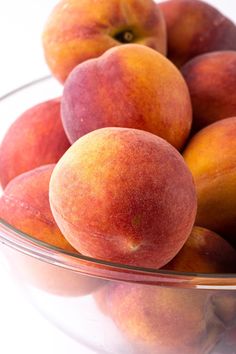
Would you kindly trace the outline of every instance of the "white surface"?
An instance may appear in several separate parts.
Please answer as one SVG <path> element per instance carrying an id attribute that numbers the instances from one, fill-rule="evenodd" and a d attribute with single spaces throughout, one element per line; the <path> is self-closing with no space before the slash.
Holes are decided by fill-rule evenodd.
<path id="1" fill-rule="evenodd" d="M 0 270 L 1 289 L 0 298 L 0 353 L 5 354 L 17 354 L 15 353 L 34 354 L 93 354 L 95 353 L 81 348 L 78 343 L 77 343 L 66 336 L 52 325 L 37 312 L 27 301 L 27 300 L 18 289 L 16 285 L 9 276 L 6 270 L 4 268 Z"/>
<path id="2" fill-rule="evenodd" d="M 26 0 L 1 0 L 0 13 L 0 41 L 1 45 L 0 68 L 0 96 L 9 91 L 35 78 L 41 77 L 49 72 L 44 62 L 40 39 L 43 25 L 51 8 L 58 2 L 54 0 L 42 0 L 38 1 Z M 29 304 L 26 301 L 8 275 L 4 268 L 0 269 L 1 290 L 0 293 L 0 353 L 7 354 L 14 354 L 18 353 L 31 354 L 92 354 L 92 352 L 81 349 L 78 344 L 68 338 L 50 324 Z M 234 0 L 209 0 L 208 2 L 216 6 L 224 12 L 229 17 L 233 18 L 236 8 L 236 4 Z"/>

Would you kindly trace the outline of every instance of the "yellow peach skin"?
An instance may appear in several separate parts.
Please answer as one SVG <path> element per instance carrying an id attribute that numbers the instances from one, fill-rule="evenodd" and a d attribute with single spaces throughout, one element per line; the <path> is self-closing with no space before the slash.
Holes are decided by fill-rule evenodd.
<path id="1" fill-rule="evenodd" d="M 60 231 L 54 220 L 50 209 L 48 196 L 49 182 L 55 164 L 40 167 L 26 173 L 22 174 L 11 181 L 6 188 L 0 200 L 0 218 L 12 226 L 19 230 L 40 241 L 44 242 L 68 252 L 77 254 L 74 248 L 69 244 Z M 85 295 L 91 292 L 99 286 L 101 281 L 74 273 L 59 267 L 43 262 L 38 259 L 17 252 L 6 247 L 4 251 L 16 276 L 33 285 L 47 292 L 65 296 L 74 296 Z M 64 258 L 62 253 L 61 258 Z"/>
<path id="2" fill-rule="evenodd" d="M 236 117 L 225 119 L 212 124 L 198 132 L 190 141 L 185 150 L 183 155 L 186 163 L 191 171 L 195 182 L 198 199 L 198 207 L 196 221 L 196 225 L 205 227 L 218 233 L 236 244 L 235 234 L 236 226 L 236 130 Z"/>
<path id="3" fill-rule="evenodd" d="M 53 74 L 63 83 L 75 66 L 82 62 L 99 56 L 112 47 L 120 45 L 124 43 L 137 43 L 148 46 L 166 55 L 166 29 L 164 20 L 161 12 L 152 0 L 101 0 L 97 1 L 91 0 L 61 0 L 52 12 L 45 27 L 43 35 L 43 45 L 47 62 Z"/>
<path id="4" fill-rule="evenodd" d="M 79 139 L 64 155 L 55 168 L 51 177 L 49 197 L 52 211 L 56 221 L 63 234 L 74 247 L 81 253 L 88 256 L 113 262 L 153 268 L 161 267 L 173 258 L 183 245 L 191 231 L 195 219 L 196 207 L 196 196 L 192 177 L 179 152 L 164 140 L 152 134 L 139 130 L 120 128 L 104 128 L 92 132 Z"/>
<path id="5" fill-rule="evenodd" d="M 82 136 L 96 129 L 107 127 L 121 127 L 145 130 L 162 137 L 179 150 L 185 143 L 190 131 L 192 122 L 192 110 L 189 92 L 183 77 L 173 64 L 162 55 L 147 47 L 134 44 L 129 44 L 115 48 L 112 48 L 99 58 L 88 61 L 77 66 L 66 80 L 62 101 L 62 120 L 67 136 L 72 143 Z"/>

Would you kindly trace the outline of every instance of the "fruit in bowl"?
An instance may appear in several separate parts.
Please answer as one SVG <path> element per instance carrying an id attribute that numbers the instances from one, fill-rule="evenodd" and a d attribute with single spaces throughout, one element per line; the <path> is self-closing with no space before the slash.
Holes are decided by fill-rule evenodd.
<path id="1" fill-rule="evenodd" d="M 123 263 L 142 267 L 159 268 L 171 260 L 178 252 L 190 234 L 196 216 L 196 194 L 191 174 L 178 151 L 164 140 L 152 134 L 139 130 L 123 128 L 103 128 L 86 135 L 73 144 L 60 160 L 54 170 L 51 178 L 49 195 L 51 208 L 55 219 L 62 232 L 71 244 L 84 255 L 117 263 Z"/>
<path id="2" fill-rule="evenodd" d="M 9 128 L 0 146 L 0 183 L 3 188 L 15 177 L 23 173 L 31 170 L 37 167 L 48 164 L 56 163 L 59 159 L 70 146 L 70 144 L 66 136 L 62 125 L 60 113 L 61 100 L 58 98 L 44 102 L 43 102 L 29 109 L 20 116 Z"/>
<path id="3" fill-rule="evenodd" d="M 236 50 L 236 28 L 235 23 L 225 16 L 213 6 L 204 1 L 194 0 L 169 0 L 162 2 L 158 2 L 158 6 L 163 13 L 167 27 L 168 49 L 168 56 L 172 62 L 179 67 L 198 55 L 211 52 L 223 50 Z"/>
<path id="4" fill-rule="evenodd" d="M 207 273 L 236 273 L 236 250 L 224 239 L 215 233 L 204 228 L 195 226 L 192 231 L 186 242 L 180 251 L 163 269 L 184 272 Z"/>
<path id="5" fill-rule="evenodd" d="M 186 148 L 183 154 L 185 160 L 193 175 L 196 187 L 198 199 L 198 207 L 196 220 L 196 224 L 216 232 L 223 236 L 235 245 L 236 207 L 235 195 L 236 191 L 235 172 L 235 151 L 236 145 L 235 141 L 236 127 L 236 117 L 233 117 L 221 120 L 206 127 L 193 136 Z"/>
<path id="6" fill-rule="evenodd" d="M 111 283 L 98 290 L 100 298 L 100 302 L 99 306 L 103 308 L 103 312 L 112 319 L 117 327 L 129 342 L 132 346 L 134 353 L 156 353 L 175 354 L 179 352 L 187 354 L 210 353 L 218 342 L 224 329 L 224 325 L 218 317 L 217 308 L 214 304 L 212 299 L 213 293 L 203 291 L 199 291 L 194 293 L 187 289 L 169 288 L 136 284 L 116 283 Z"/>
<path id="7" fill-rule="evenodd" d="M 3 194 L 0 199 L 0 219 L 4 220 L 10 225 L 14 227 L 18 230 L 40 241 L 56 247 L 64 251 L 72 253 L 77 253 L 75 249 L 70 245 L 64 237 L 53 218 L 50 208 L 48 194 L 50 178 L 55 165 L 51 164 L 40 167 L 20 175 L 13 179 L 6 187 Z M 14 251 L 7 250 L 7 256 L 9 257 L 12 270 L 19 277 L 24 279 L 29 283 L 47 292 L 65 296 L 76 296 L 88 294 L 101 285 L 102 281 L 95 279 L 72 273 L 68 276 L 66 271 L 49 264 L 39 261 L 20 253 L 16 255 Z"/>
<path id="8" fill-rule="evenodd" d="M 191 98 L 193 109 L 193 127 L 194 131 L 199 130 L 219 120 L 230 117 L 236 116 L 236 51 L 220 51 L 198 56 L 182 67 L 181 71 L 187 83 Z"/>
<path id="9" fill-rule="evenodd" d="M 162 13 L 152 0 L 108 0 L 100 0 L 95 2 L 92 0 L 61 0 L 51 14 L 45 27 L 43 35 L 43 44 L 45 53 L 45 57 L 52 72 L 59 81 L 64 82 L 73 68 L 82 62 L 92 58 L 98 57 L 110 48 L 121 45 L 125 43 L 135 43 L 148 46 L 166 55 L 166 28 Z"/>
<path id="10" fill-rule="evenodd" d="M 54 76 L 64 84 L 60 108 L 60 99 L 48 101 L 25 112 L 8 131 L 1 147 L 0 174 L 4 190 L 0 202 L 0 215 L 12 228 L 0 222 L 0 235 L 6 244 L 16 246 L 4 251 L 15 273 L 22 281 L 33 286 L 32 294 L 51 311 L 63 329 L 68 328 L 78 340 L 89 334 L 89 341 L 96 341 L 95 352 L 134 353 L 164 353 L 209 354 L 221 347 L 236 326 L 236 294 L 228 290 L 236 287 L 235 275 L 236 253 L 234 239 L 235 194 L 234 171 L 234 113 L 230 118 L 227 103 L 234 110 L 234 69 L 231 60 L 234 55 L 235 25 L 209 6 L 197 1 L 175 1 L 175 6 L 190 3 L 202 10 L 196 13 L 199 17 L 185 12 L 188 32 L 178 11 L 173 15 L 184 32 L 178 45 L 180 51 L 186 39 L 192 36 L 204 45 L 197 52 L 186 41 L 187 59 L 193 59 L 180 70 L 165 56 L 166 42 L 165 22 L 160 9 L 151 1 L 62 0 L 55 8 L 44 31 L 45 54 Z M 194 120 L 200 120 L 199 127 L 207 126 L 195 136 L 196 122 L 191 130 L 193 104 Z M 209 105 L 199 119 L 197 111 Z M 209 58 L 221 58 L 215 65 Z M 106 335 L 105 349 L 102 345 L 104 331 Z M 209 113 L 214 109 L 218 115 L 212 117 Z M 167 15 L 161 4 L 170 33 Z M 200 101 L 195 103 L 195 90 Z M 207 39 L 200 34 L 208 33 Z M 221 53 L 212 53 L 213 48 Z"/>
<path id="11" fill-rule="evenodd" d="M 76 67 L 72 72 L 65 83 L 62 101 L 62 120 L 65 131 L 71 143 L 74 143 L 77 139 L 93 130 L 106 127 L 117 127 L 134 128 L 151 132 L 163 138 L 180 150 L 185 144 L 190 132 L 192 121 L 192 110 L 190 98 L 187 86 L 181 74 L 171 62 L 163 56 L 150 48 L 134 44 L 130 44 L 111 49 L 97 59 L 90 60 Z"/>

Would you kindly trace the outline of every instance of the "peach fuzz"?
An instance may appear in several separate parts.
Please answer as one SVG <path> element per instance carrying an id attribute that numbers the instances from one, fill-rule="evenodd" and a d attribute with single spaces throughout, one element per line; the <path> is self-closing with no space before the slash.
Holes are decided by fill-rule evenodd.
<path id="1" fill-rule="evenodd" d="M 224 50 L 236 50 L 236 27 L 234 23 L 215 8 L 206 2 L 195 0 L 171 0 L 158 3 L 158 7 L 162 10 L 167 26 L 168 48 L 168 56 L 179 68 L 188 61 L 196 56 L 209 52 Z"/>
<path id="2" fill-rule="evenodd" d="M 216 121 L 229 117 L 236 116 L 236 51 L 222 51 L 199 56 L 187 63 L 182 69 L 182 73 L 185 79 L 189 89 L 193 108 L 193 126 L 194 130 L 198 130 Z"/>
<path id="3" fill-rule="evenodd" d="M 42 165 L 56 163 L 59 159 L 70 146 L 70 144 L 66 136 L 61 122 L 60 109 L 60 99 L 54 99 L 39 104 L 31 108 L 25 112 L 12 124 L 0 145 L 0 182 L 3 188 L 15 177 L 25 172 L 29 171 Z"/>
<path id="4" fill-rule="evenodd" d="M 73 247 L 69 244 L 60 231 L 53 218 L 50 208 L 48 195 L 49 181 L 55 164 L 43 166 L 18 176 L 9 183 L 0 199 L 0 218 L 18 230 L 38 240 L 71 253 L 77 253 Z M 10 249 L 6 248 L 5 253 L 9 259 L 14 273 L 31 284 L 43 290 L 60 295 L 74 296 L 83 295 L 90 292 L 97 287 L 99 282 L 90 278 L 84 277 L 52 265 L 30 257 Z"/>
<path id="5" fill-rule="evenodd" d="M 162 139 L 152 134 L 140 130 L 121 128 L 104 128 L 93 132 L 79 139 L 64 155 L 56 166 L 51 178 L 49 192 L 50 205 L 55 219 L 63 234 L 78 252 L 91 257 L 122 264 L 145 267 L 158 268 L 169 262 L 178 252 L 183 245 L 191 231 L 196 216 L 196 195 L 192 177 L 181 156 L 176 149 Z"/>
<path id="6" fill-rule="evenodd" d="M 96 129 L 107 127 L 121 127 L 138 129 L 148 131 L 165 139 L 175 147 L 180 150 L 185 143 L 191 129 L 192 117 L 192 111 L 191 102 L 187 86 L 181 74 L 172 63 L 159 53 L 147 47 L 133 44 L 129 44 L 115 48 L 112 48 L 99 58 L 88 61 L 77 66 L 66 81 L 62 101 L 62 120 L 67 136 L 72 143 L 82 136 Z"/>
<path id="7" fill-rule="evenodd" d="M 105 313 L 113 320 L 117 327 L 134 348 L 133 353 L 174 354 L 178 353 L 189 354 L 210 353 L 220 338 L 221 334 L 225 331 L 224 325 L 215 312 L 215 308 L 211 300 L 211 292 L 199 290 L 197 293 L 188 289 L 178 289 L 135 284 L 118 283 L 106 286 L 100 289 L 104 292 L 104 299 L 103 310 L 105 307 Z"/>
<path id="8" fill-rule="evenodd" d="M 236 273 L 236 250 L 224 239 L 212 231 L 199 227 L 194 227 L 191 234 L 181 250 L 174 259 L 163 268 L 163 269 L 181 272 L 210 273 Z"/>
<path id="9" fill-rule="evenodd" d="M 101 0 L 97 1 L 91 0 L 61 0 L 52 12 L 45 26 L 43 37 L 43 43 L 46 60 L 53 74 L 59 81 L 64 82 L 73 68 L 82 62 L 92 58 L 98 57 L 112 47 L 121 45 L 125 43 L 136 43 L 148 46 L 166 55 L 166 47 L 167 45 L 165 21 L 161 12 L 152 0 Z"/>
<path id="10" fill-rule="evenodd" d="M 225 119 L 212 124 L 198 132 L 190 141 L 183 154 L 185 161 L 193 175 L 196 187 L 198 199 L 198 207 L 196 220 L 196 224 L 214 231 L 220 235 L 236 244 L 235 236 L 236 224 L 236 141 L 236 117 Z"/>

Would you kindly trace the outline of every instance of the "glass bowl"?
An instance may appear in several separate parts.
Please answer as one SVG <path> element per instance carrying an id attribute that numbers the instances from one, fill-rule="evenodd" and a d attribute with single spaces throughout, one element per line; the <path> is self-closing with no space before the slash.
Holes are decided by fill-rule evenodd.
<path id="1" fill-rule="evenodd" d="M 38 241 L 6 224 L 2 219 L 0 225 L 0 240 L 1 254 L 9 266 L 9 270 L 28 298 L 44 316 L 64 332 L 81 344 L 99 354 L 107 353 L 122 354 L 160 354 L 193 353 L 232 354 L 236 352 L 236 274 L 209 274 L 179 273 L 114 264 L 67 252 Z M 0 98 L 0 139 L 2 139 L 9 126 L 20 114 L 33 105 L 62 94 L 62 87 L 52 78 L 46 77 L 28 84 Z"/>

